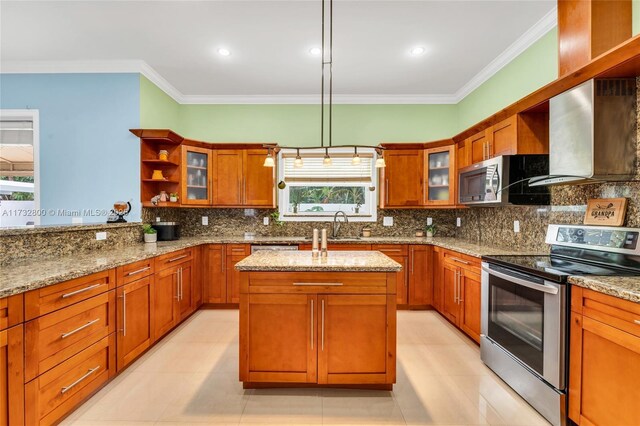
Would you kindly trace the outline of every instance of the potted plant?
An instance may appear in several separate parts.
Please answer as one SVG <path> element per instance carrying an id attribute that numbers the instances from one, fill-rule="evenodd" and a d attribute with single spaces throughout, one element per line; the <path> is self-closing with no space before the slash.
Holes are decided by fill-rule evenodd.
<path id="1" fill-rule="evenodd" d="M 178 193 L 172 192 L 174 193 L 170 193 L 169 201 L 172 202 L 178 202 L 179 196 L 178 198 Z"/>
<path id="2" fill-rule="evenodd" d="M 434 224 L 430 224 L 432 225 L 427 225 L 425 228 L 427 238 L 428 237 L 433 237 L 436 231 L 436 228 Z"/>
<path id="3" fill-rule="evenodd" d="M 144 224 L 143 227 L 144 239 L 145 243 L 153 243 L 157 242 L 157 231 L 149 224 Z"/>
<path id="4" fill-rule="evenodd" d="M 276 225 L 281 227 L 284 226 L 284 222 L 281 220 L 280 219 L 280 215 L 279 211 L 275 211 L 271 213 L 270 216 L 272 219 L 272 223 Z"/>

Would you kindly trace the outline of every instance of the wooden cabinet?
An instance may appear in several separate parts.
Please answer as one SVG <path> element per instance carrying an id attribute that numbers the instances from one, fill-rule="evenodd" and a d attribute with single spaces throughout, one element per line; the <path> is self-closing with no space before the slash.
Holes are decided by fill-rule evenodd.
<path id="1" fill-rule="evenodd" d="M 444 147 L 428 149 L 424 151 L 424 159 L 425 163 L 424 167 L 425 173 L 426 188 L 424 196 L 424 205 L 430 206 L 445 205 L 451 205 L 455 204 L 455 193 L 456 169 L 455 154 L 456 150 L 454 145 Z"/>
<path id="2" fill-rule="evenodd" d="M 213 206 L 244 207 L 275 207 L 275 167 L 264 167 L 263 163 L 267 153 L 265 149 L 234 149 L 230 150 L 214 150 L 214 183 Z"/>
<path id="3" fill-rule="evenodd" d="M 179 265 L 178 278 L 178 292 L 179 290 L 177 301 L 178 301 L 179 321 L 181 321 L 193 313 L 196 308 L 194 302 L 194 272 L 193 261 L 188 261 Z"/>
<path id="4" fill-rule="evenodd" d="M 0 331 L 0 425 L 7 426 L 17 426 L 24 425 L 24 416 L 25 412 L 24 397 L 24 359 L 23 326 L 18 325 L 7 329 Z"/>
<path id="5" fill-rule="evenodd" d="M 408 302 L 410 307 L 415 308 L 424 308 L 433 303 L 432 298 L 433 291 L 432 286 L 433 281 L 432 276 L 432 247 L 425 245 L 409 245 L 408 272 Z"/>
<path id="6" fill-rule="evenodd" d="M 443 265 L 442 254 L 443 250 L 439 247 L 434 246 L 432 259 L 433 263 L 432 271 L 433 285 L 433 296 L 432 305 L 438 312 L 443 313 L 443 297 L 444 293 L 443 272 Z"/>
<path id="7" fill-rule="evenodd" d="M 459 308 L 458 299 L 458 275 L 459 271 L 457 267 L 447 263 L 443 263 L 442 268 L 442 284 L 443 296 L 442 313 L 448 320 L 457 325 L 458 323 Z"/>
<path id="8" fill-rule="evenodd" d="M 23 322 L 23 295 L 19 294 L 0 299 L 0 331 L 21 323 Z"/>
<path id="9" fill-rule="evenodd" d="M 487 131 L 482 131 L 468 138 L 465 142 L 469 147 L 471 159 L 471 165 L 485 160 L 490 157 L 489 156 L 487 151 L 488 147 L 488 142 Z"/>
<path id="10" fill-rule="evenodd" d="M 235 264 L 250 255 L 250 245 L 246 244 L 228 244 L 226 252 L 226 303 L 239 303 L 240 299 L 240 272 L 235 269 Z"/>
<path id="11" fill-rule="evenodd" d="M 396 273 L 396 299 L 398 305 L 407 305 L 409 300 L 409 293 L 408 289 L 409 279 L 409 273 L 408 269 L 409 259 L 409 250 L 407 245 L 377 245 L 375 244 L 369 247 L 371 250 L 380 251 L 402 265 L 402 269 Z M 369 250 L 369 248 L 357 248 L 360 250 Z"/>
<path id="12" fill-rule="evenodd" d="M 471 156 L 472 156 L 471 144 L 468 140 L 464 140 L 456 143 L 456 160 L 457 170 L 468 166 L 472 164 L 472 160 Z"/>
<path id="13" fill-rule="evenodd" d="M 241 369 L 241 380 L 248 382 L 267 382 L 312 383 L 317 382 L 317 320 L 318 304 L 316 295 L 298 294 L 252 294 L 247 297 L 247 303 L 241 307 L 247 314 L 240 325 L 241 329 L 246 330 L 245 348 L 241 347 L 241 351 L 246 352 L 245 368 Z"/>
<path id="14" fill-rule="evenodd" d="M 119 372 L 153 344 L 153 328 L 155 316 L 154 305 L 154 295 L 153 276 L 148 276 L 132 282 L 117 288 L 117 368 Z"/>
<path id="15" fill-rule="evenodd" d="M 176 306 L 176 302 L 178 295 L 178 267 L 171 267 L 166 269 L 156 272 L 154 279 L 153 294 L 153 299 L 154 303 L 153 307 L 154 313 L 153 331 L 154 340 L 158 340 L 178 323 L 179 314 Z"/>
<path id="16" fill-rule="evenodd" d="M 468 335 L 474 339 L 478 343 L 480 342 L 481 300 L 481 278 L 480 273 L 469 269 L 461 269 L 459 277 L 459 301 L 460 307 L 459 322 L 458 326 Z"/>
<path id="17" fill-rule="evenodd" d="M 204 206 L 212 204 L 212 150 L 193 146 L 182 145 L 182 162 L 181 187 L 182 197 L 180 201 L 182 205 L 202 205 Z"/>
<path id="18" fill-rule="evenodd" d="M 569 418 L 579 425 L 640 425 L 640 411 L 635 408 L 640 398 L 640 310 L 640 304 L 620 299 L 576 286 L 572 286 L 571 323 L 570 331 Z"/>
<path id="19" fill-rule="evenodd" d="M 416 150 L 388 149 L 384 155 L 386 167 L 380 170 L 380 208 L 406 207 L 417 207 L 423 205 L 424 195 L 424 150 L 420 149 Z"/>
<path id="20" fill-rule="evenodd" d="M 203 256 L 203 297 L 204 303 L 222 304 L 226 302 L 226 273 L 225 260 L 226 262 L 225 247 L 223 244 L 211 244 L 204 247 Z"/>

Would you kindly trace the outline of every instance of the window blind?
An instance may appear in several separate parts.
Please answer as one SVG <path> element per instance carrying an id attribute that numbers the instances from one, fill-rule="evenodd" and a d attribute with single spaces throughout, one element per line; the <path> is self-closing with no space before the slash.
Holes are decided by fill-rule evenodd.
<path id="1" fill-rule="evenodd" d="M 30 120 L 0 120 L 0 145 L 33 145 L 33 122 Z"/>
<path id="2" fill-rule="evenodd" d="M 351 165 L 352 155 L 346 154 L 331 154 L 332 164 L 328 166 L 323 165 L 324 156 L 320 154 L 313 154 L 301 155 L 303 161 L 303 165 L 300 169 L 294 167 L 295 154 L 283 154 L 284 178 L 285 182 L 355 182 L 372 183 L 373 158 L 372 154 L 368 153 L 359 154 L 362 162 L 358 165 Z"/>

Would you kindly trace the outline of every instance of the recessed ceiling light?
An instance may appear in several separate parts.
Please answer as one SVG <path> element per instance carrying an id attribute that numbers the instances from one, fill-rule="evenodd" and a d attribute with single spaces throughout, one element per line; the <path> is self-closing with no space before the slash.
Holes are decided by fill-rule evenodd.
<path id="1" fill-rule="evenodd" d="M 413 56 L 419 56 L 425 53 L 426 49 L 425 48 L 421 46 L 417 46 L 410 49 L 409 53 Z"/>
<path id="2" fill-rule="evenodd" d="M 314 47 L 309 50 L 309 54 L 310 54 L 313 56 L 320 56 L 322 52 L 322 49 L 318 47 Z"/>
<path id="3" fill-rule="evenodd" d="M 231 54 L 230 50 L 229 50 L 225 48 L 221 48 L 217 49 L 218 54 L 220 54 L 222 56 L 229 56 Z"/>

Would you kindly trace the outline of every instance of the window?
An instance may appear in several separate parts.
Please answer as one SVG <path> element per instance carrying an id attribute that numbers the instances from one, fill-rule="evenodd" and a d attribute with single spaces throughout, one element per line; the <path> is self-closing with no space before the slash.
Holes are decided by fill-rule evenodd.
<path id="1" fill-rule="evenodd" d="M 0 227 L 8 227 L 34 225 L 39 224 L 39 178 L 36 158 L 38 153 L 38 111 L 30 110 L 0 110 Z"/>
<path id="2" fill-rule="evenodd" d="M 285 183 L 285 188 L 279 191 L 280 218 L 284 221 L 330 221 L 338 210 L 348 214 L 350 221 L 372 222 L 376 221 L 377 179 L 377 171 L 374 165 L 375 157 L 373 149 L 361 149 L 357 151 L 361 161 L 356 165 L 352 164 L 353 149 L 341 148 L 333 148 L 330 153 L 332 165 L 323 165 L 324 150 L 306 150 L 300 153 L 303 161 L 302 167 L 295 167 L 296 151 L 283 149 L 280 153 L 278 180 Z"/>

